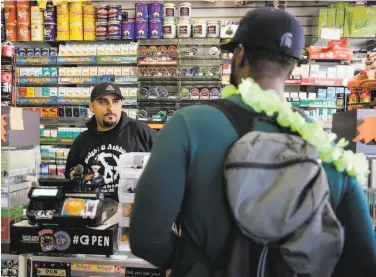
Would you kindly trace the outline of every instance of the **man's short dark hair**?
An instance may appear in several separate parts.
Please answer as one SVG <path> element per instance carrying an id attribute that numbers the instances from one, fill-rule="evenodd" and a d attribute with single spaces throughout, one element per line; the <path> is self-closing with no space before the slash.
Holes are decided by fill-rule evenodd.
<path id="1" fill-rule="evenodd" d="M 287 78 L 290 74 L 294 68 L 297 62 L 296 58 L 272 52 L 266 49 L 250 48 L 246 50 L 245 55 L 247 60 L 251 67 L 253 78 L 272 77 L 270 78 L 279 77 Z"/>

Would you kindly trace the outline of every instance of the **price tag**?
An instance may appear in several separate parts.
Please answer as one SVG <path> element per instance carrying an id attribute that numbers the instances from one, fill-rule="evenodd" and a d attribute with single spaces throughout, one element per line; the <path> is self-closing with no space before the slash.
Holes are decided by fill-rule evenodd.
<path id="1" fill-rule="evenodd" d="M 329 28 L 322 28 L 321 34 L 321 38 L 323 39 L 334 40 L 339 40 L 341 37 L 341 29 Z"/>

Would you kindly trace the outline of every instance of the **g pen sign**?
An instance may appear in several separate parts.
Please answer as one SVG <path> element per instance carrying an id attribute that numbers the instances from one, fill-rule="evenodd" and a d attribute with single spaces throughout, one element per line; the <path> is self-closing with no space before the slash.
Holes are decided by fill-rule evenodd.
<path id="1" fill-rule="evenodd" d="M 353 140 L 353 142 L 359 142 L 364 141 L 364 144 L 368 144 L 375 140 L 376 143 L 376 116 L 366 116 L 363 118 L 364 122 L 357 127 L 357 129 L 359 133 Z"/>

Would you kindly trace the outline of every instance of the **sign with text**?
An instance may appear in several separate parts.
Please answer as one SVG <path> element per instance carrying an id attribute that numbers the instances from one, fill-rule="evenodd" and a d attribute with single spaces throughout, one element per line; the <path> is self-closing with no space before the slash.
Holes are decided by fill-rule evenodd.
<path id="1" fill-rule="evenodd" d="M 130 267 L 126 267 L 125 277 L 138 277 L 142 276 L 155 277 L 166 277 L 166 272 L 163 270 L 155 268 L 140 268 Z"/>
<path id="2" fill-rule="evenodd" d="M 33 261 L 32 272 L 32 276 L 30 277 L 71 277 L 71 265 L 68 263 L 49 262 L 45 262 Z"/>

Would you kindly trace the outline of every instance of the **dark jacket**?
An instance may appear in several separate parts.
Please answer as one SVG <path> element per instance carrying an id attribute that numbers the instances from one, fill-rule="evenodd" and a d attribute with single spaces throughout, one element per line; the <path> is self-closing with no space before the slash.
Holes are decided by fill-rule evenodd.
<path id="1" fill-rule="evenodd" d="M 97 131 L 97 123 L 94 115 L 87 123 L 88 130 L 82 133 L 76 138 L 71 147 L 67 160 L 65 174 L 67 179 L 72 168 L 79 164 L 83 165 L 86 170 L 95 164 L 101 165 L 99 172 L 103 177 L 106 184 L 102 191 L 113 194 L 116 199 L 117 191 L 117 187 L 119 180 L 119 156 L 128 152 L 150 152 L 156 135 L 156 132 L 144 123 L 131 119 L 123 112 L 120 120 L 114 128 L 108 131 L 102 132 Z"/>
<path id="2" fill-rule="evenodd" d="M 208 277 L 206 268 L 183 229 L 181 237 L 177 237 L 172 230 L 172 226 L 179 213 L 184 219 L 186 229 L 213 261 L 217 259 L 222 250 L 230 229 L 229 211 L 226 205 L 223 174 L 225 158 L 229 149 L 239 137 L 232 124 L 222 112 L 212 106 L 198 105 L 181 109 L 172 117 L 160 132 L 156 140 L 148 163 L 137 185 L 137 190 L 130 223 L 130 245 L 133 253 L 159 267 L 172 269 L 174 277 Z M 324 164 L 331 191 L 330 199 L 338 218 L 345 229 L 345 243 L 342 255 L 333 277 L 374 277 L 376 270 L 376 242 L 369 212 L 363 190 L 356 180 L 337 170 L 330 164 Z M 271 124 L 260 122 L 255 125 L 255 131 L 272 132 L 280 132 L 279 128 Z M 238 95 L 229 98 L 241 106 L 251 109 L 244 104 Z"/>

